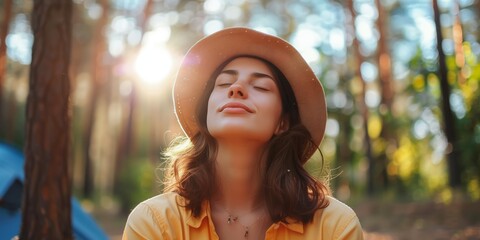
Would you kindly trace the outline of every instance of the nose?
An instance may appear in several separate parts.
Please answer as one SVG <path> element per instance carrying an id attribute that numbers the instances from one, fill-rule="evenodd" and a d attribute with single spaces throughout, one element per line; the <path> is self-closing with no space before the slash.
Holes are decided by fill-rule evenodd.
<path id="1" fill-rule="evenodd" d="M 245 98 L 247 97 L 247 93 L 246 91 L 241 84 L 235 83 L 231 85 L 229 90 L 228 92 L 228 96 L 231 98 Z"/>

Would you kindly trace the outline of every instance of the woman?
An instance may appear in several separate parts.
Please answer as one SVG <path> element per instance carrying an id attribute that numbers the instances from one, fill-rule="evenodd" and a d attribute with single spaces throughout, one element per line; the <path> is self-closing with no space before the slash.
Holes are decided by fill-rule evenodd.
<path id="1" fill-rule="evenodd" d="M 297 51 L 282 39 L 245 28 L 229 28 L 208 36 L 195 44 L 186 55 L 178 73 L 173 91 L 176 116 L 188 139 L 173 146 L 168 152 L 170 163 L 166 192 L 143 202 L 134 209 L 127 220 L 123 239 L 363 239 L 361 227 L 358 218 L 350 208 L 330 196 L 326 184 L 316 180 L 305 171 L 303 164 L 317 151 L 324 134 L 326 122 L 326 105 L 322 86 L 308 65 Z"/>

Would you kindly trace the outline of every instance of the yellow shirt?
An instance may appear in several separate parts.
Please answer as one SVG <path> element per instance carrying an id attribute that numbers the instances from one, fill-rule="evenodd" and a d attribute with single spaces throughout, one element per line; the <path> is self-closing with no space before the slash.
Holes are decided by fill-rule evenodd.
<path id="1" fill-rule="evenodd" d="M 218 240 L 219 238 L 215 231 L 214 225 L 210 213 L 210 206 L 208 202 L 205 202 L 202 212 L 198 218 L 193 217 L 190 211 L 185 208 L 180 206 L 185 203 L 185 199 L 177 194 L 172 192 L 168 192 L 151 198 L 139 204 L 130 214 L 126 223 L 123 235 L 123 240 L 146 239 L 157 239 L 174 240 L 181 239 L 204 240 Z M 332 197 L 328 197 L 329 205 L 326 209 L 319 210 L 315 213 L 313 221 L 307 224 L 297 223 L 292 223 L 286 224 L 281 222 L 272 224 L 267 231 L 265 238 L 267 240 L 280 240 L 339 239 L 363 239 L 362 229 L 359 220 L 353 210 L 344 204 Z"/>

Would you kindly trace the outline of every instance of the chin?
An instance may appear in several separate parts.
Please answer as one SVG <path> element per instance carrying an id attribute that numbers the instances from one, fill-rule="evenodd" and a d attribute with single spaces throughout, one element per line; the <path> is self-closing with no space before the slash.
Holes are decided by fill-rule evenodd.
<path id="1" fill-rule="evenodd" d="M 244 139 L 254 140 L 266 142 L 270 140 L 273 134 L 271 133 L 267 133 L 263 132 L 258 129 L 249 129 L 244 127 L 240 127 L 230 126 L 229 127 L 217 128 L 213 129 L 209 129 L 210 134 L 216 139 Z"/>

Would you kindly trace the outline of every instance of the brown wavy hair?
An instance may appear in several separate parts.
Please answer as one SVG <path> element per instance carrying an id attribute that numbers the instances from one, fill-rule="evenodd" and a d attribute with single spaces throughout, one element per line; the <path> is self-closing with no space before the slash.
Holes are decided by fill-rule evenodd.
<path id="1" fill-rule="evenodd" d="M 273 136 L 266 148 L 266 157 L 261 164 L 263 177 L 262 190 L 265 194 L 265 200 L 271 219 L 275 222 L 281 221 L 286 222 L 287 217 L 306 223 L 311 221 L 317 209 L 326 208 L 329 203 L 325 196 L 329 194 L 329 188 L 325 183 L 317 180 L 304 169 L 303 164 L 311 152 L 312 148 L 318 148 L 312 140 L 309 132 L 301 122 L 293 90 L 282 72 L 273 64 L 261 58 L 254 56 L 242 56 L 233 57 L 220 65 L 212 75 L 207 85 L 206 90 L 197 108 L 196 116 L 198 120 L 199 132 L 192 138 L 174 142 L 168 150 L 164 153 L 169 162 L 166 175 L 166 186 L 165 191 L 174 191 L 187 200 L 186 208 L 192 211 L 194 217 L 198 217 L 201 212 L 203 202 L 209 200 L 213 193 L 215 186 L 215 159 L 217 152 L 217 142 L 208 131 L 206 122 L 209 97 L 213 89 L 216 78 L 227 64 L 238 57 L 249 57 L 258 59 L 267 64 L 274 75 L 282 100 L 282 113 L 288 122 L 289 129 L 280 134 Z"/>

